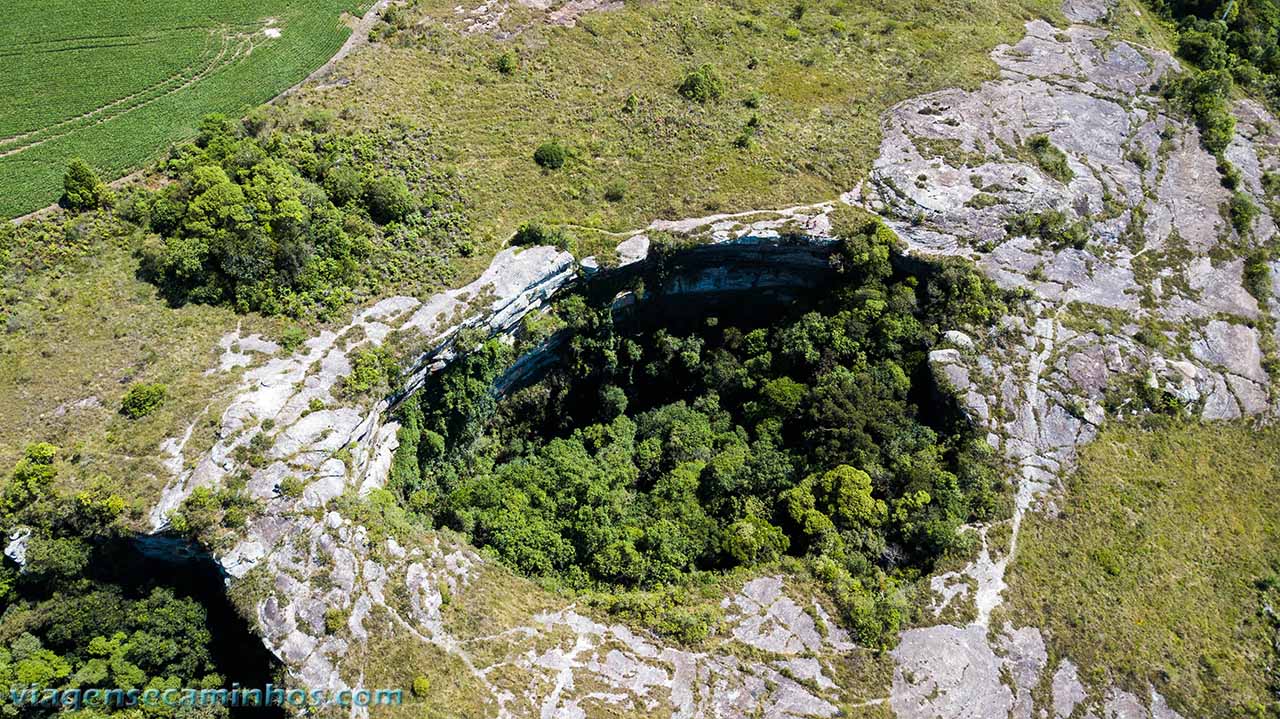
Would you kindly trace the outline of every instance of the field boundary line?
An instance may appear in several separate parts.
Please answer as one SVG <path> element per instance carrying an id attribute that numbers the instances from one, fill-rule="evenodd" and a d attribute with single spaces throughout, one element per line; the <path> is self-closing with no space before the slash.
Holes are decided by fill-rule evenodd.
<path id="1" fill-rule="evenodd" d="M 18 141 L 53 130 L 68 124 L 80 121 L 124 103 L 154 91 L 164 86 L 198 72 L 197 68 L 203 61 L 207 67 L 211 54 L 206 41 L 206 48 L 196 61 L 182 68 L 163 79 L 123 97 L 114 100 L 84 113 L 61 120 L 53 124 L 44 126 L 6 137 L 0 138 L 0 148 Z M 218 55 L 212 55 L 212 59 L 216 59 Z M 221 54 L 221 46 L 218 53 Z"/>

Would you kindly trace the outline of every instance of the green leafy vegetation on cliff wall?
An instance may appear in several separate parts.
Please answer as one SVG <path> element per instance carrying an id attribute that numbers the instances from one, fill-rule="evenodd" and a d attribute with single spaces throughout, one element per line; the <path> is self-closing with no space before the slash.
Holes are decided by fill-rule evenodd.
<path id="1" fill-rule="evenodd" d="M 560 303 L 557 312 L 571 338 L 560 363 L 544 378 L 499 400 L 493 393 L 494 379 L 511 363 L 511 351 L 497 340 L 480 345 L 438 375 L 401 411 L 403 423 L 389 486 L 423 520 L 454 528 L 522 573 L 580 589 L 653 589 L 680 583 L 701 572 L 773 562 L 785 555 L 806 557 L 861 641 L 873 646 L 891 641 L 907 613 L 909 584 L 945 552 L 963 549 L 958 525 L 1003 514 L 1006 503 L 989 448 L 930 390 L 926 354 L 940 327 L 993 322 L 1001 313 L 999 292 L 965 265 L 949 264 L 921 279 L 894 271 L 890 261 L 894 235 L 877 223 L 847 237 L 834 259 L 843 279 L 807 312 L 782 312 L 771 325 L 734 324 L 711 317 L 684 330 L 638 330 L 577 295 Z"/>
<path id="2" fill-rule="evenodd" d="M 1008 577 L 1009 610 L 1016 625 L 1042 627 L 1052 652 L 1081 666 L 1085 683 L 1098 688 L 1117 683 L 1144 697 L 1151 684 L 1185 717 L 1258 717 L 1275 716 L 1280 619 L 1275 615 L 1280 563 L 1280 431 L 1244 423 L 1206 425 L 1154 417 L 1152 430 L 1130 424 L 1114 425 L 1081 451 L 1080 468 L 1070 479 L 1054 514 L 1028 514 Z"/>
<path id="3" fill-rule="evenodd" d="M 55 0 L 29 4 L 8 4 L 0 38 L 6 60 L 0 88 L 7 104 L 0 116 L 0 218 L 21 215 L 59 200 L 63 169 L 72 157 L 81 157 L 113 179 L 139 168 L 160 156 L 171 143 L 194 136 L 200 118 L 211 111 L 239 115 L 305 78 L 334 54 L 351 33 L 341 19 L 344 13 L 361 13 L 370 4 L 365 0 L 226 0 L 213 4 L 191 0 L 122 3 L 112 0 Z"/>
<path id="4" fill-rule="evenodd" d="M 1191 66 L 1190 71 L 1167 78 L 1167 93 L 1193 118 L 1200 129 L 1203 146 L 1218 156 L 1224 184 L 1234 190 L 1240 181 L 1239 172 L 1221 155 L 1233 138 L 1235 123 L 1230 105 L 1241 92 L 1262 98 L 1274 107 L 1280 100 L 1280 6 L 1272 0 L 1148 0 L 1158 12 L 1177 23 L 1176 43 L 1178 55 Z M 1250 223 L 1237 217 L 1238 211 L 1232 207 L 1232 220 L 1241 236 L 1246 234 Z"/>

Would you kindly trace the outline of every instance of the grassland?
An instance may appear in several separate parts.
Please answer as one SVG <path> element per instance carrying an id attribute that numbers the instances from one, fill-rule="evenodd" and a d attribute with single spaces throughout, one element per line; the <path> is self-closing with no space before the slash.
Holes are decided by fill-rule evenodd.
<path id="1" fill-rule="evenodd" d="M 82 156 L 110 177 L 119 177 L 159 157 L 172 142 L 193 135 L 201 116 L 212 111 L 238 116 L 301 80 L 331 57 L 351 33 L 341 16 L 368 8 L 369 0 L 228 0 L 213 4 L 186 0 L 167 2 L 123 2 L 119 0 L 54 0 L 42 3 L 18 3 L 6 9 L 5 23 L 0 28 L 0 91 L 7 105 L 0 115 L 0 215 L 11 217 L 48 205 L 60 196 L 63 167 L 70 156 Z"/>
<path id="2" fill-rule="evenodd" d="M 1263 597 L 1255 583 L 1280 570 L 1280 429 L 1238 424 L 1190 425 L 1152 431 L 1130 426 L 1113 426 L 1083 451 L 1080 470 L 1070 480 L 1056 516 L 1031 515 L 1023 527 L 1018 553 L 1009 575 L 1009 601 L 1015 623 L 1044 627 L 1053 653 L 1079 664 L 1094 687 L 1117 683 L 1145 696 L 1149 684 L 1162 692 L 1185 717 L 1250 716 L 1270 700 L 1265 667 L 1274 664 L 1271 629 L 1261 613 Z"/>
<path id="3" fill-rule="evenodd" d="M 167 437 L 179 437 L 192 426 L 191 450 L 211 446 L 217 420 L 234 384 L 225 374 L 205 375 L 205 369 L 218 366 L 219 338 L 240 326 L 245 335 L 255 332 L 277 337 L 285 322 L 256 316 L 237 317 L 231 310 L 199 305 L 172 308 L 159 298 L 154 287 L 136 277 L 137 266 L 128 235 L 120 236 L 113 223 L 89 217 L 66 230 L 56 223 L 39 223 L 23 230 L 38 235 L 29 241 L 49 249 L 40 259 L 28 259 L 8 273 L 0 290 L 0 466 L 6 478 L 27 443 L 46 441 L 62 447 L 59 485 L 69 492 L 92 481 L 117 491 L 130 502 L 134 520 L 140 523 L 169 477 L 160 444 Z M 169 386 L 168 398 L 154 414 L 134 421 L 119 414 L 121 399 L 133 382 L 160 382 Z"/>
<path id="4" fill-rule="evenodd" d="M 309 90 L 301 101 L 338 110 L 354 126 L 377 124 L 405 118 L 432 129 L 445 147 L 441 159 L 454 166 L 473 203 L 480 238 L 503 238 L 522 222 L 537 218 L 617 231 L 645 225 L 652 220 L 827 200 L 857 185 L 878 152 L 882 112 L 904 98 L 948 86 L 971 87 L 996 73 L 987 53 L 999 43 L 1019 40 L 1025 21 L 1039 16 L 1062 23 L 1054 0 L 798 0 L 628 1 L 622 9 L 586 14 L 571 28 L 553 25 L 514 3 L 498 28 L 512 37 L 463 33 L 454 2 L 419 0 L 405 15 L 402 27 L 352 58 L 338 70 L 351 84 Z M 676 91 L 687 71 L 710 63 L 725 85 L 721 96 L 704 104 L 684 98 Z M 544 172 L 531 159 L 536 146 L 556 138 L 570 154 L 563 168 Z M 499 57 L 513 52 L 516 66 L 503 73 Z"/>

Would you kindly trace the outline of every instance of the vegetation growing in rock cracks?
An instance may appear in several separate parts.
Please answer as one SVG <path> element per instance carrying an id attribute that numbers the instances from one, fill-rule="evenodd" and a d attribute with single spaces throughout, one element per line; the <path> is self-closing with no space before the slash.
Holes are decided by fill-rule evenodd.
<path id="1" fill-rule="evenodd" d="M 492 387 L 513 358 L 501 342 L 470 342 L 469 350 L 400 410 L 402 429 L 388 487 L 425 521 L 456 529 L 518 571 L 571 588 L 628 591 L 672 587 L 708 571 L 773 562 L 784 556 L 806 557 L 808 570 L 823 583 L 862 643 L 878 646 L 889 643 L 903 623 L 910 583 L 940 555 L 963 546 L 957 528 L 964 522 L 1003 515 L 1006 499 L 993 468 L 992 450 L 928 393 L 926 353 L 939 328 L 992 322 L 1001 312 L 1001 297 L 992 284 L 961 264 L 948 264 L 920 279 L 897 272 L 890 261 L 894 238 L 882 224 L 848 235 L 834 260 L 843 271 L 841 284 L 810 311 L 790 311 L 768 327 L 709 318 L 682 331 L 642 331 L 614 321 L 611 309 L 575 296 L 559 304 L 559 314 L 571 334 L 560 365 L 535 383 L 499 400 Z M 687 617 L 664 631 L 692 641 L 706 633 L 706 623 Z"/>

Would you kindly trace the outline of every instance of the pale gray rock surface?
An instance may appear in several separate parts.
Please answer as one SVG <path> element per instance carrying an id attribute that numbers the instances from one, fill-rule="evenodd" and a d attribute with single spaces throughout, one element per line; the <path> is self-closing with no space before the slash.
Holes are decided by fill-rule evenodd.
<path id="1" fill-rule="evenodd" d="M 975 422 L 1014 467 L 1015 509 L 1009 546 L 996 546 L 985 527 L 976 528 L 983 549 L 971 566 L 932 579 L 938 617 L 953 604 L 972 604 L 973 620 L 910 629 L 892 652 L 897 667 L 885 696 L 861 698 L 860 704 L 886 703 L 900 717 L 971 717 L 975 719 L 1045 716 L 1177 717 L 1157 692 L 1142 698 L 1113 688 L 1085 687 L 1069 657 L 1050 668 L 1044 638 L 1035 627 L 993 626 L 1024 515 L 1047 500 L 1107 415 L 1102 394 L 1125 378 L 1138 378 L 1181 398 L 1208 420 L 1274 412 L 1258 329 L 1261 309 L 1243 287 L 1240 257 L 1223 257 L 1223 243 L 1237 241 L 1217 210 L 1227 196 L 1193 126 L 1169 115 L 1151 87 L 1177 64 L 1167 54 L 1115 41 L 1096 24 L 1109 11 L 1105 0 L 1066 0 L 1067 29 L 1033 20 L 1021 42 L 992 51 L 1001 76 L 972 91 L 947 90 L 902 102 L 885 117 L 882 149 L 868 182 L 835 201 L 774 211 L 655 222 L 617 245 L 618 264 L 642 263 L 649 253 L 648 232 L 688 233 L 748 253 L 793 236 L 826 243 L 837 204 L 859 204 L 881 213 L 917 256 L 968 256 L 1002 286 L 1027 291 L 1027 311 L 1004 317 L 995 329 L 951 331 L 929 361 Z M 725 602 L 724 640 L 703 652 L 688 651 L 566 605 L 489 636 L 455 636 L 443 612 L 446 600 L 465 603 L 488 559 L 435 534 L 416 547 L 370 537 L 365 526 L 326 507 L 337 495 L 377 490 L 386 480 L 398 428 L 384 416 L 391 401 L 343 403 L 336 390 L 351 368 L 351 353 L 396 334 L 418 336 L 426 349 L 410 369 L 410 390 L 451 358 L 449 340 L 462 325 L 505 335 L 577 276 L 574 258 L 551 247 L 503 251 L 471 285 L 427 298 L 391 297 L 356 314 L 348 328 L 315 336 L 290 357 L 257 338 L 228 337 L 215 372 L 236 371 L 240 390 L 218 419 L 220 437 L 210 450 L 188 457 L 187 435 L 165 440 L 172 480 L 151 516 L 156 528 L 197 486 L 215 487 L 240 470 L 251 470 L 250 489 L 267 507 L 217 559 L 235 580 L 266 583 L 255 617 L 266 645 L 286 662 L 292 678 L 313 688 L 362 685 L 364 675 L 343 662 L 355 645 L 371 641 L 379 621 L 458 660 L 497 717 L 579 717 L 619 711 L 686 717 L 827 717 L 840 712 L 837 664 L 856 648 L 812 597 L 792 596 L 780 577 L 753 578 Z M 1261 173 L 1276 168 L 1275 120 L 1253 103 L 1241 103 L 1238 135 L 1228 154 L 1245 176 L 1244 189 L 1258 196 Z M 1086 248 L 1054 247 L 1043 239 L 1011 236 L 1005 226 L 1017 214 L 1052 209 L 1086 225 Z M 1017 149 L 1041 133 L 1065 153 L 1073 176 L 1065 182 L 1042 171 Z M 249 469 L 235 457 L 270 419 L 268 465 Z M 709 271 L 685 289 L 706 291 L 747 281 L 730 273 Z M 1144 320 L 1175 322 L 1186 334 L 1156 342 L 1140 332 Z M 323 614 L 330 607 L 348 612 L 344 637 L 326 635 Z M 1043 681 L 1052 687 L 1051 707 L 1031 707 L 1032 690 Z M 302 496 L 286 498 L 276 488 L 287 475 L 304 481 Z M 1272 218 L 1263 213 L 1249 242 L 1272 237 Z M 529 681 L 517 691 L 493 677 L 513 671 Z"/>

